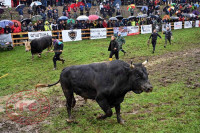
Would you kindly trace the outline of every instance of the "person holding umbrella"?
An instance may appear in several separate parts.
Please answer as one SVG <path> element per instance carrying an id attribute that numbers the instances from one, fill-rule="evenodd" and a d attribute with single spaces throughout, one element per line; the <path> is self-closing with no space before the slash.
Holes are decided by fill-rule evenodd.
<path id="1" fill-rule="evenodd" d="M 155 51 L 155 50 L 157 39 L 158 35 L 162 40 L 162 37 L 158 34 L 156 29 L 154 29 L 154 30 L 150 37 L 149 38 L 148 43 L 152 37 L 152 41 L 153 51 L 152 53 L 156 52 Z"/>
<path id="2" fill-rule="evenodd" d="M 165 37 L 165 43 L 164 48 L 166 48 L 167 42 L 168 40 L 171 46 L 171 41 L 172 33 L 169 27 L 167 27 L 165 33 L 164 31 Z"/>
<path id="3" fill-rule="evenodd" d="M 127 52 L 123 50 L 122 45 L 125 44 L 125 40 L 124 37 L 122 37 L 120 32 L 119 31 L 116 41 L 117 39 L 118 45 L 118 50 L 123 52 L 125 56 L 126 53 Z"/>
<path id="4" fill-rule="evenodd" d="M 62 55 L 63 48 L 64 46 L 62 42 L 56 39 L 56 37 L 53 37 L 53 41 L 54 49 L 55 54 L 53 58 L 54 68 L 53 70 L 56 70 L 56 61 L 62 61 L 62 64 L 64 64 L 65 60 L 60 58 L 61 53 Z"/>
<path id="5" fill-rule="evenodd" d="M 6 25 L 5 29 L 4 27 L 4 33 L 7 34 L 11 33 L 11 27 L 10 29 L 9 25 Z"/>
<path id="6" fill-rule="evenodd" d="M 109 61 L 112 61 L 112 56 L 115 55 L 115 57 L 118 61 L 119 57 L 119 53 L 118 48 L 119 48 L 118 43 L 113 35 L 111 38 L 111 41 L 109 46 L 108 51 L 110 51 Z"/>

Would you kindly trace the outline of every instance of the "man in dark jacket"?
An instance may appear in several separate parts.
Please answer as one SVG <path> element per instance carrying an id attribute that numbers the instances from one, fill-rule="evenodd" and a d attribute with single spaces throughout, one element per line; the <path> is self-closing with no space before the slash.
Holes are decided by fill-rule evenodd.
<path id="1" fill-rule="evenodd" d="M 162 39 L 160 35 L 157 33 L 156 29 L 155 29 L 149 38 L 149 39 L 153 38 L 152 39 L 153 52 L 152 53 L 156 52 L 155 51 L 155 50 L 157 39 L 158 36 Z"/>
<path id="2" fill-rule="evenodd" d="M 118 61 L 119 57 L 118 44 L 117 40 L 116 42 L 114 35 L 113 37 L 112 35 L 111 40 L 108 50 L 109 52 L 110 50 L 110 53 L 109 60 L 112 61 L 112 56 L 115 55 L 115 57 Z"/>
<path id="3" fill-rule="evenodd" d="M 171 42 L 172 32 L 171 32 L 169 27 L 166 28 L 168 29 L 164 32 L 165 36 L 165 43 L 164 48 L 166 48 L 167 42 L 168 40 L 171 46 Z"/>
<path id="4" fill-rule="evenodd" d="M 54 50 L 55 54 L 53 58 L 54 68 L 55 71 L 56 69 L 56 61 L 62 61 L 62 64 L 64 64 L 65 60 L 60 58 L 61 53 L 62 55 L 63 47 L 63 43 L 62 42 L 58 40 L 54 37 L 53 40 Z"/>

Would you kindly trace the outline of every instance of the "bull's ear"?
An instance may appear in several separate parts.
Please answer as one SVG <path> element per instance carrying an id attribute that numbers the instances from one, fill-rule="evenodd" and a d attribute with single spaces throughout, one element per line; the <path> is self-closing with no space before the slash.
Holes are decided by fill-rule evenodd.
<path id="1" fill-rule="evenodd" d="M 146 66 L 148 62 L 148 59 L 141 64 L 145 66 Z"/>
<path id="2" fill-rule="evenodd" d="M 130 69 L 131 67 L 133 69 L 135 66 L 134 67 L 133 63 L 131 59 Z"/>

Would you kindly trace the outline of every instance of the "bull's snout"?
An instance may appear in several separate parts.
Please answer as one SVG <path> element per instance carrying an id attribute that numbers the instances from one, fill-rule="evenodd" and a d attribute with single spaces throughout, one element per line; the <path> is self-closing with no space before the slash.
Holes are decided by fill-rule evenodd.
<path id="1" fill-rule="evenodd" d="M 142 88 L 145 88 L 143 90 L 146 92 L 152 92 L 153 90 L 153 86 L 150 84 L 146 84 L 148 85 L 144 85 L 146 86 Z"/>

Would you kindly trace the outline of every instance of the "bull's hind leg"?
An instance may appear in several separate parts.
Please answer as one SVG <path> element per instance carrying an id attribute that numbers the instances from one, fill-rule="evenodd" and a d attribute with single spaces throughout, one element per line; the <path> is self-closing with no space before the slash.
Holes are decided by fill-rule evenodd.
<path id="1" fill-rule="evenodd" d="M 99 105 L 105 113 L 105 115 L 101 115 L 96 118 L 99 119 L 104 119 L 108 117 L 111 117 L 112 115 L 112 111 L 110 105 L 108 103 L 106 98 L 98 98 L 97 96 L 96 100 Z"/>
<path id="2" fill-rule="evenodd" d="M 61 83 L 62 88 L 65 96 L 66 98 L 66 105 L 68 116 L 67 122 L 69 122 L 69 123 L 73 122 L 71 115 L 71 110 L 75 105 L 75 99 L 73 93 L 73 91 L 68 89 L 66 88 L 68 87 L 64 87 L 66 86 Z"/>

